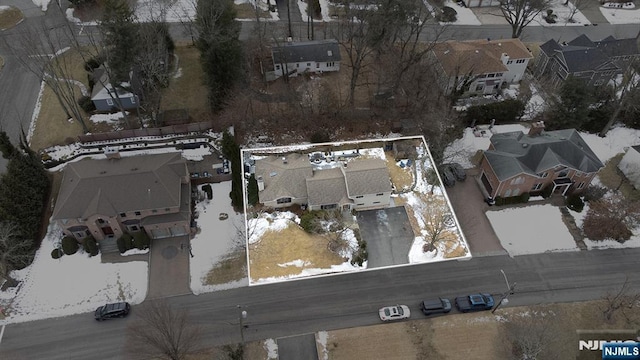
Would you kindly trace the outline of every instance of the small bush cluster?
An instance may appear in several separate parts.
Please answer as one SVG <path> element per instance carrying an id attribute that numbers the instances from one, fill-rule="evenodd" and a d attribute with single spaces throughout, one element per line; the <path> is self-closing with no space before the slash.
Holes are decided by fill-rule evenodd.
<path id="1" fill-rule="evenodd" d="M 580 195 L 571 195 L 566 198 L 565 202 L 567 207 L 568 208 L 573 211 L 575 211 L 579 213 L 584 209 L 584 203 Z"/>
<path id="2" fill-rule="evenodd" d="M 544 198 L 546 199 L 550 197 L 552 195 L 553 189 L 553 185 L 549 185 L 542 190 L 540 195 Z"/>
<path id="3" fill-rule="evenodd" d="M 60 248 L 54 248 L 51 253 L 51 257 L 54 259 L 58 259 L 64 255 L 64 253 L 62 249 Z"/>
<path id="4" fill-rule="evenodd" d="M 547 23 L 556 23 L 557 15 L 553 13 L 553 10 L 551 9 L 547 9 L 546 14 L 546 16 L 543 16 L 543 17 Z"/>
<path id="5" fill-rule="evenodd" d="M 124 235 L 117 239 L 117 244 L 119 251 L 121 254 L 133 248 L 134 248 L 133 239 L 133 237 L 129 234 L 122 234 Z"/>
<path id="6" fill-rule="evenodd" d="M 141 232 L 137 232 L 133 233 L 133 243 L 136 248 L 140 250 L 144 250 L 148 248 L 150 244 L 150 240 L 148 236 L 145 231 L 139 231 Z"/>
<path id="7" fill-rule="evenodd" d="M 441 22 L 455 22 L 457 19 L 457 12 L 452 8 L 448 6 L 444 6 L 441 13 L 437 15 L 437 20 Z"/>
<path id="8" fill-rule="evenodd" d="M 360 239 L 360 235 L 359 231 L 354 230 L 354 232 L 358 241 L 358 249 L 352 254 L 351 265 L 357 264 L 358 266 L 362 266 L 364 262 L 368 260 L 368 256 L 367 245 L 366 241 Z"/>
<path id="9" fill-rule="evenodd" d="M 517 204 L 522 203 L 526 203 L 529 201 L 530 195 L 529 193 L 523 193 L 518 196 L 508 197 L 506 197 L 506 198 L 498 196 L 495 199 L 495 205 L 499 206 L 504 205 Z"/>
<path id="10" fill-rule="evenodd" d="M 469 107 L 465 114 L 466 121 L 470 124 L 474 122 L 481 124 L 487 124 L 494 120 L 496 124 L 501 124 L 512 123 L 519 120 L 523 114 L 526 105 L 521 101 L 516 99 L 509 99 L 500 102 L 496 102 L 484 105 L 478 105 Z"/>
<path id="11" fill-rule="evenodd" d="M 213 194 L 211 185 L 210 184 L 206 184 L 202 186 L 202 190 L 207 194 L 207 199 L 211 200 L 213 198 Z"/>
<path id="12" fill-rule="evenodd" d="M 249 205 L 253 206 L 257 204 L 259 199 L 259 195 L 258 184 L 254 174 L 251 174 L 251 175 L 248 180 L 247 189 L 247 200 Z"/>
<path id="13" fill-rule="evenodd" d="M 70 236 L 64 236 L 61 242 L 64 254 L 69 255 L 75 254 L 79 248 L 79 246 L 78 242 L 74 237 Z"/>
<path id="14" fill-rule="evenodd" d="M 95 104 L 93 102 L 89 96 L 83 96 L 78 99 L 78 104 L 86 113 L 90 113 L 96 110 Z"/>
<path id="15" fill-rule="evenodd" d="M 89 236 L 84 239 L 83 240 L 83 245 L 85 252 L 87 252 L 91 257 L 97 255 L 99 252 L 99 247 L 96 241 L 92 236 Z"/>
<path id="16" fill-rule="evenodd" d="M 603 196 L 607 193 L 608 189 L 600 186 L 595 185 L 591 185 L 587 187 L 587 188 L 583 193 L 584 201 L 588 202 L 600 200 Z"/>

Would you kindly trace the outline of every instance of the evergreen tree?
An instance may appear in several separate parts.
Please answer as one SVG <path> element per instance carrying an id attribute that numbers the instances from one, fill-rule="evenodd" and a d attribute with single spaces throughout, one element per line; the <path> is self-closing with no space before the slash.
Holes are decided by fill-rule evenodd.
<path id="1" fill-rule="evenodd" d="M 13 144 L 11 142 L 6 132 L 2 131 L 1 133 L 0 131 L 0 152 L 2 152 L 2 154 L 3 158 L 8 159 L 12 158 L 17 152 L 17 150 Z"/>
<path id="2" fill-rule="evenodd" d="M 137 52 L 136 47 L 138 43 L 138 38 L 137 33 L 138 27 L 134 21 L 135 17 L 133 10 L 129 6 L 127 0 L 104 0 L 104 12 L 100 24 L 103 33 L 109 70 L 110 81 L 115 84 L 130 81 L 129 73 L 132 69 Z"/>
<path id="3" fill-rule="evenodd" d="M 239 40 L 240 24 L 235 21 L 236 11 L 232 0 L 219 0 L 215 1 L 205 0 L 198 0 L 197 5 L 196 24 L 199 36 L 195 44 L 200 52 L 200 57 L 205 77 L 205 83 L 209 90 L 208 98 L 211 109 L 215 111 L 222 109 L 234 85 L 242 76 L 243 53 L 241 44 Z"/>
<path id="4" fill-rule="evenodd" d="M 248 180 L 247 190 L 248 204 L 253 206 L 257 204 L 259 200 L 259 195 L 258 184 L 254 174 L 251 174 L 251 175 Z"/>
<path id="5" fill-rule="evenodd" d="M 243 209 L 242 175 L 241 162 L 240 149 L 235 140 L 234 136 L 225 130 L 222 141 L 222 151 L 224 156 L 231 162 L 232 182 L 232 189 L 230 195 L 233 207 L 237 209 Z"/>

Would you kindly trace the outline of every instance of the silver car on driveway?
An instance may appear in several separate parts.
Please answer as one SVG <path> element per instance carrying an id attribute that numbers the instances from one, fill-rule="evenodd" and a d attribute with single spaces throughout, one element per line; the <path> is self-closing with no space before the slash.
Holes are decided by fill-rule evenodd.
<path id="1" fill-rule="evenodd" d="M 410 318 L 410 310 L 408 306 L 404 305 L 398 305 L 394 306 L 390 306 L 379 309 L 379 316 L 382 321 L 390 321 L 397 320 L 406 319 Z"/>

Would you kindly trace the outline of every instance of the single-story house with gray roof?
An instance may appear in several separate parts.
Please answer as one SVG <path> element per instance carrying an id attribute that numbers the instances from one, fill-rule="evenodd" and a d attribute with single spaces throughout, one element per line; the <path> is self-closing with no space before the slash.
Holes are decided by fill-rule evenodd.
<path id="1" fill-rule="evenodd" d="M 389 205 L 392 189 L 389 173 L 385 161 L 378 159 L 364 159 L 354 158 L 343 161 L 335 161 L 332 165 L 319 167 L 313 164 L 313 160 L 306 154 L 291 153 L 284 156 L 269 156 L 255 161 L 255 174 L 258 182 L 259 202 L 264 205 L 274 208 L 286 207 L 295 204 L 308 206 L 310 210 L 321 210 L 336 209 L 347 210 L 354 209 L 359 210 L 366 209 L 381 208 Z"/>
<path id="2" fill-rule="evenodd" d="M 272 48 L 272 58 L 274 66 L 274 73 L 276 78 L 286 75 L 290 77 L 305 73 L 335 72 L 340 70 L 340 66 L 341 56 L 338 42 L 333 38 L 328 40 L 320 40 L 297 42 L 287 42 L 280 46 L 276 46 Z"/>
<path id="3" fill-rule="evenodd" d="M 103 66 L 94 70 L 93 76 L 95 80 L 95 84 L 91 93 L 91 99 L 98 112 L 114 112 L 119 111 L 118 101 L 122 104 L 122 108 L 126 110 L 130 110 L 138 108 L 139 104 L 139 97 L 134 93 L 130 82 L 123 82 L 120 87 L 114 88 L 110 81 L 109 77 Z"/>
<path id="4" fill-rule="evenodd" d="M 636 145 L 629 148 L 623 157 L 618 165 L 618 168 L 625 176 L 634 187 L 636 189 L 640 189 L 640 145 Z"/>
<path id="5" fill-rule="evenodd" d="M 550 185 L 554 193 L 567 194 L 582 192 L 588 186 L 595 175 L 604 165 L 586 143 L 575 129 L 568 129 L 545 132 L 543 122 L 537 122 L 532 125 L 528 135 L 521 131 L 495 134 L 490 139 L 491 143 L 489 149 L 484 151 L 480 164 L 481 171 L 480 179 L 487 196 L 493 198 L 518 196 L 524 193 L 537 194 Z"/>
<path id="6" fill-rule="evenodd" d="M 190 204 L 190 178 L 186 163 L 179 152 L 123 157 L 116 156 L 106 159 L 86 159 L 75 162 L 68 163 L 64 169 L 62 182 L 53 213 L 52 219 L 57 222 L 65 234 L 80 240 L 91 235 L 99 242 L 107 238 L 117 239 L 125 233 L 145 231 L 152 239 L 189 234 L 191 217 Z"/>

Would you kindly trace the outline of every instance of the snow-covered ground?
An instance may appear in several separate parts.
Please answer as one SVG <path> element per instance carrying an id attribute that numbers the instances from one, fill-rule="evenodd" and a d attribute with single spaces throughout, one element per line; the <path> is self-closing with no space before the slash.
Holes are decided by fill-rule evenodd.
<path id="1" fill-rule="evenodd" d="M 456 17 L 456 21 L 452 23 L 440 23 L 443 24 L 468 25 L 483 25 L 480 21 L 476 16 L 471 9 L 464 7 L 459 6 L 457 3 L 450 0 L 446 0 L 444 5 L 452 8 L 456 11 L 457 15 Z"/>
<path id="2" fill-rule="evenodd" d="M 320 22 L 333 21 L 330 15 L 330 2 L 327 0 L 319 0 L 321 11 L 322 20 L 315 19 L 312 21 L 316 22 Z M 308 21 L 308 6 L 306 1 L 302 0 L 297 0 L 297 4 L 301 14 L 303 23 Z"/>
<path id="3" fill-rule="evenodd" d="M 549 205 L 537 205 L 518 208 L 513 208 L 496 211 L 488 211 L 486 214 L 503 246 L 511 256 L 542 253 L 546 252 L 575 251 L 579 250 L 572 236 L 563 222 L 559 208 Z"/>
<path id="4" fill-rule="evenodd" d="M 232 207 L 229 195 L 231 188 L 231 181 L 221 183 L 211 184 L 213 192 L 213 199 L 200 202 L 196 205 L 196 211 L 198 215 L 197 223 L 200 231 L 191 241 L 194 257 L 190 259 L 191 289 L 195 295 L 207 292 L 248 285 L 248 277 L 231 283 L 218 285 L 205 285 L 202 280 L 218 261 L 235 249 L 237 245 L 243 243 L 242 234 L 238 234 L 238 229 L 244 229 L 244 216 L 235 212 Z M 220 220 L 220 214 L 228 214 L 228 219 Z"/>
<path id="5" fill-rule="evenodd" d="M 57 226 L 51 225 L 32 264 L 26 268 L 10 273 L 14 278 L 22 282 L 19 286 L 0 293 L 0 306 L 11 308 L 8 317 L 0 322 L 2 324 L 19 322 L 91 312 L 108 302 L 127 301 L 134 304 L 141 303 L 146 296 L 148 279 L 148 263 L 143 261 L 136 261 L 115 264 L 101 263 L 100 255 L 92 257 L 80 250 L 75 254 L 62 256 L 58 259 L 52 259 L 51 253 L 62 237 L 62 232 Z M 86 315 L 91 319 L 93 315 Z"/>
<path id="6" fill-rule="evenodd" d="M 35 4 L 34 5 L 42 9 L 43 12 L 46 12 L 48 8 L 48 6 L 51 0 L 33 0 L 31 1 Z"/>
<path id="7" fill-rule="evenodd" d="M 610 24 L 617 24 L 640 23 L 640 8 L 632 9 L 614 9 L 602 7 L 599 7 L 600 11 Z"/>
<path id="8" fill-rule="evenodd" d="M 549 23 L 543 18 L 548 14 L 544 11 L 537 15 L 530 25 L 535 26 L 537 25 L 542 26 L 583 26 L 586 24 L 591 24 L 589 20 L 584 16 L 580 10 L 576 10 L 575 14 L 572 19 L 574 21 L 568 22 L 572 12 L 575 8 L 572 2 L 565 6 L 563 0 L 551 0 L 549 9 L 551 9 L 556 16 L 556 23 Z"/>

